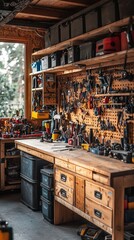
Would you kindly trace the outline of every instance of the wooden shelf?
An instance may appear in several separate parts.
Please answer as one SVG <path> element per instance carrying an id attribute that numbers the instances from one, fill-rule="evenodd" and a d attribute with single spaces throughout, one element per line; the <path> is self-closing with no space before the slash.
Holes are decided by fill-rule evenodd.
<path id="1" fill-rule="evenodd" d="M 86 33 L 82 34 L 78 36 L 65 41 L 64 41 L 52 46 L 33 53 L 32 56 L 36 56 L 47 55 L 62 49 L 66 48 L 71 45 L 77 43 L 77 41 L 79 41 L 83 42 L 88 40 L 91 39 L 95 38 L 113 31 L 114 28 L 116 27 L 120 27 L 125 26 L 129 24 L 130 17 L 123 19 L 112 23 L 102 27 L 98 28 Z M 134 21 L 134 17 L 133 15 L 133 19 Z"/>
<path id="2" fill-rule="evenodd" d="M 107 97 L 118 96 L 134 96 L 134 93 L 125 93 L 121 92 L 119 93 L 113 93 L 101 94 L 97 94 L 93 96 L 96 97 L 104 97 L 109 96 Z"/>
<path id="3" fill-rule="evenodd" d="M 107 54 L 102 56 L 98 56 L 90 59 L 83 60 L 69 64 L 66 64 L 62 66 L 58 66 L 54 68 L 50 68 L 46 70 L 39 71 L 39 72 L 29 74 L 32 76 L 35 75 L 42 73 L 53 73 L 66 74 L 72 72 L 82 71 L 83 69 L 94 68 L 100 67 L 114 65 L 117 61 L 119 65 L 124 63 L 125 56 L 127 53 L 127 63 L 133 62 L 134 60 L 134 48 L 131 49 L 127 50 L 113 53 L 111 54 Z"/>

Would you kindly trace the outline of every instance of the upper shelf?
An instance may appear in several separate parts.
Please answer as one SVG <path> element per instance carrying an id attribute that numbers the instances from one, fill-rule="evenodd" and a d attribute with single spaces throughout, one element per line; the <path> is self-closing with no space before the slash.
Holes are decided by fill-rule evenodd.
<path id="1" fill-rule="evenodd" d="M 53 73 L 66 74 L 70 72 L 82 71 L 84 69 L 101 67 L 108 66 L 115 64 L 118 62 L 118 64 L 123 64 L 126 55 L 127 53 L 127 63 L 130 63 L 134 61 L 134 48 L 128 50 L 112 53 L 113 54 L 108 54 L 101 56 L 96 57 L 89 59 L 83 60 L 69 64 L 64 64 L 66 65 L 59 66 L 45 70 L 40 71 L 33 73 L 29 74 L 32 76 L 43 73 Z"/>
<path id="2" fill-rule="evenodd" d="M 96 37 L 106 34 L 110 32 L 113 32 L 116 27 L 120 27 L 128 25 L 130 20 L 130 17 L 123 19 L 112 23 L 102 27 L 98 28 L 86 33 L 80 35 L 65 41 L 59 43 L 50 47 L 43 49 L 33 53 L 32 56 L 36 56 L 47 55 L 57 51 L 60 50 L 64 49 L 78 41 L 85 41 L 93 38 Z M 134 15 L 133 18 L 132 16 L 133 20 L 134 20 Z"/>

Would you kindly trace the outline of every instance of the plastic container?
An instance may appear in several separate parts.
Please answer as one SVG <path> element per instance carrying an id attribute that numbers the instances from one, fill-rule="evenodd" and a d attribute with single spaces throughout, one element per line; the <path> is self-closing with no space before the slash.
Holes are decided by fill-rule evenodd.
<path id="1" fill-rule="evenodd" d="M 134 15 L 134 1 L 132 0 L 127 0 L 129 1 L 125 0 L 118 0 L 119 10 L 120 19 L 121 19 L 132 16 Z"/>
<path id="2" fill-rule="evenodd" d="M 41 174 L 41 179 L 42 185 L 43 183 L 46 187 L 50 188 L 53 188 L 53 183 L 54 181 L 53 180 L 54 170 L 50 168 L 45 168 L 40 170 Z"/>
<path id="3" fill-rule="evenodd" d="M 61 51 L 58 51 L 52 54 L 51 55 L 51 66 L 52 68 L 60 65 L 61 53 Z"/>
<path id="4" fill-rule="evenodd" d="M 119 20 L 119 13 L 118 8 L 117 1 L 113 0 L 110 0 L 108 1 L 101 6 L 101 18 L 102 26 L 109 24 L 118 20 Z"/>
<path id="5" fill-rule="evenodd" d="M 80 50 L 79 46 L 75 45 L 77 46 L 71 46 L 67 49 L 68 53 L 68 63 L 70 63 L 75 62 L 80 60 Z"/>
<path id="6" fill-rule="evenodd" d="M 53 201 L 54 197 L 54 189 L 53 188 L 49 188 L 45 185 L 42 183 L 40 184 L 41 188 L 41 195 L 45 198 L 51 202 Z"/>
<path id="7" fill-rule="evenodd" d="M 47 70 L 45 69 L 51 68 L 51 59 L 49 55 L 45 56 L 41 59 L 41 66 L 42 70 Z"/>
<path id="8" fill-rule="evenodd" d="M 98 9 L 95 9 L 85 14 L 85 28 L 86 32 L 88 32 L 99 27 L 100 25 L 100 20 L 99 13 Z"/>
<path id="9" fill-rule="evenodd" d="M 95 44 L 91 42 L 87 42 L 83 44 L 82 44 L 78 47 L 80 47 L 80 60 L 89 59 L 95 56 Z"/>
<path id="10" fill-rule="evenodd" d="M 40 187 L 38 183 L 36 182 L 38 181 L 32 180 L 30 179 L 21 174 L 21 200 L 25 205 L 29 207 L 33 210 L 39 210 L 40 206 Z"/>
<path id="11" fill-rule="evenodd" d="M 84 27 L 84 20 L 83 16 L 80 16 L 76 18 L 71 20 L 71 38 L 75 37 L 84 33 L 85 32 Z"/>
<path id="12" fill-rule="evenodd" d="M 41 210 L 42 208 L 42 213 L 44 218 L 51 223 L 55 222 L 54 221 L 54 208 L 53 203 L 49 201 L 43 197 L 41 196 L 42 203 L 42 207 Z"/>
<path id="13" fill-rule="evenodd" d="M 55 25 L 57 24 L 53 25 L 54 26 L 50 27 L 50 33 L 51 45 L 54 45 L 60 42 L 60 34 L 59 25 Z"/>
<path id="14" fill-rule="evenodd" d="M 70 20 L 66 21 L 60 24 L 60 30 L 61 42 L 67 40 L 71 38 L 71 34 L 70 21 L 68 21 Z"/>
<path id="15" fill-rule="evenodd" d="M 40 177 L 40 169 L 47 164 L 49 163 L 39 158 L 33 156 L 24 152 L 21 152 L 21 174 L 26 177 L 27 177 L 32 180 L 39 181 Z"/>

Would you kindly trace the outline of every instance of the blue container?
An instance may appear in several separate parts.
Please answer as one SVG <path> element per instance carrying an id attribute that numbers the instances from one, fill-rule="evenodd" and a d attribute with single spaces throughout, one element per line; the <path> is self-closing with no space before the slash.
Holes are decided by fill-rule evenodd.
<path id="1" fill-rule="evenodd" d="M 42 70 L 41 65 L 41 60 L 36 60 L 38 61 L 34 62 L 31 64 L 33 74 L 34 73 Z"/>

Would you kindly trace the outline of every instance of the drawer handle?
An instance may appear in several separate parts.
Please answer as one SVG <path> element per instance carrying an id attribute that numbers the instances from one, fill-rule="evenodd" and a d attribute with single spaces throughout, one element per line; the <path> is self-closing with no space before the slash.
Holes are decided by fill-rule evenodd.
<path id="1" fill-rule="evenodd" d="M 67 194 L 65 190 L 61 188 L 60 191 L 62 197 L 67 198 Z"/>
<path id="2" fill-rule="evenodd" d="M 95 209 L 94 210 L 94 215 L 98 217 L 99 218 L 103 217 L 102 216 L 102 214 L 99 210 Z"/>
<path id="3" fill-rule="evenodd" d="M 102 197 L 102 193 L 101 193 L 98 191 L 94 191 L 94 194 L 95 198 L 100 199 L 101 201 Z"/>
<path id="4" fill-rule="evenodd" d="M 66 182 L 67 180 L 67 176 L 64 174 L 62 174 L 60 175 L 61 181 Z"/>

